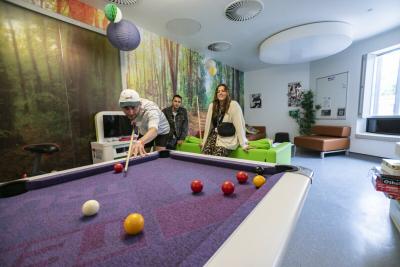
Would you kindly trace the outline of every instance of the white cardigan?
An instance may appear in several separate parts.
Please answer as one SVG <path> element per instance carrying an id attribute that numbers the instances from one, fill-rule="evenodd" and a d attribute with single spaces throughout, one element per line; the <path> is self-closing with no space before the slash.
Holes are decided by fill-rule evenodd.
<path id="1" fill-rule="evenodd" d="M 247 140 L 245 132 L 245 123 L 242 111 L 240 106 L 237 101 L 231 100 L 231 102 L 228 111 L 224 114 L 223 122 L 230 122 L 234 124 L 235 128 L 235 135 L 227 137 L 217 136 L 216 146 L 224 147 L 231 150 L 235 150 L 239 144 L 243 147 L 247 144 Z M 202 142 L 203 148 L 207 139 L 211 129 L 213 108 L 213 102 L 209 106 L 206 119 L 204 137 Z"/>

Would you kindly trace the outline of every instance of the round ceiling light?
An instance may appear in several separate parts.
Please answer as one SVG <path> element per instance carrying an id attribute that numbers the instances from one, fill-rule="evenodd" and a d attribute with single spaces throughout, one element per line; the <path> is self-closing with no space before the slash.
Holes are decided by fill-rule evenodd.
<path id="1" fill-rule="evenodd" d="M 215 42 L 207 46 L 208 50 L 215 52 L 221 52 L 229 50 L 232 46 L 232 44 L 228 42 L 222 41 L 219 42 Z"/>
<path id="2" fill-rule="evenodd" d="M 347 48 L 352 43 L 353 33 L 351 25 L 344 22 L 317 22 L 298 26 L 284 30 L 265 39 L 259 47 L 259 57 L 261 61 L 273 64 L 290 64 L 307 62 L 323 58 L 337 53 Z"/>
<path id="3" fill-rule="evenodd" d="M 171 33 L 182 36 L 186 36 L 194 34 L 200 31 L 201 27 L 201 25 L 199 22 L 192 19 L 184 18 L 178 18 L 180 19 L 175 19 L 171 20 L 166 23 L 166 27 Z"/>
<path id="4" fill-rule="evenodd" d="M 109 0 L 109 2 L 112 2 L 117 4 L 128 5 L 132 5 L 136 3 L 138 1 L 136 0 Z"/>
<path id="5" fill-rule="evenodd" d="M 235 21 L 246 21 L 251 19 L 257 16 L 263 9 L 263 3 L 257 0 L 238 0 L 240 1 L 235 1 L 229 4 L 225 9 L 225 14 L 228 19 Z"/>

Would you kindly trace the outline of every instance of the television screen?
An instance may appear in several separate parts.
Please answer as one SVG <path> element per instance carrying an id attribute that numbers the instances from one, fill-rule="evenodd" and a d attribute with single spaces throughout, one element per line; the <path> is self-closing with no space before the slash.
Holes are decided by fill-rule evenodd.
<path id="1" fill-rule="evenodd" d="M 130 136 L 132 132 L 133 127 L 132 126 L 129 119 L 126 116 L 122 115 L 103 115 L 104 138 L 113 138 L 125 136 Z"/>

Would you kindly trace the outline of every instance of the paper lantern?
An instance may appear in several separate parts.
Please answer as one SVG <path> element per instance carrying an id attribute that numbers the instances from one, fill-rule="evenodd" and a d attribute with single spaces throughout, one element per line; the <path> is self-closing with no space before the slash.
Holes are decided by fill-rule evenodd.
<path id="1" fill-rule="evenodd" d="M 110 23 L 107 28 L 107 37 L 112 45 L 120 50 L 125 51 L 130 51 L 135 49 L 139 46 L 141 39 L 139 31 L 135 25 L 129 21 L 123 19 L 118 23 Z"/>
<path id="2" fill-rule="evenodd" d="M 212 66 L 212 67 L 209 68 L 208 71 L 210 75 L 211 76 L 215 76 L 217 73 L 217 68 Z"/>
<path id="3" fill-rule="evenodd" d="M 205 62 L 205 66 L 208 70 L 209 69 L 212 67 L 216 67 L 216 62 L 214 60 L 210 59 L 209 59 Z"/>
<path id="4" fill-rule="evenodd" d="M 122 13 L 120 9 L 114 4 L 107 4 L 104 9 L 105 16 L 106 16 L 109 21 L 116 23 L 120 22 L 122 19 Z"/>

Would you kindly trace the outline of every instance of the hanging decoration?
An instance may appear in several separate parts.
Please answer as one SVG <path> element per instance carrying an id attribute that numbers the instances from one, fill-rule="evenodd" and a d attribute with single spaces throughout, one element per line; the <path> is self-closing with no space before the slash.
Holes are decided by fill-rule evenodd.
<path id="1" fill-rule="evenodd" d="M 124 51 L 131 51 L 135 49 L 139 46 L 141 40 L 140 33 L 137 27 L 131 22 L 127 20 L 122 19 L 122 13 L 120 9 L 114 4 L 109 4 L 105 5 L 104 11 L 105 15 L 110 22 L 110 23 L 107 27 L 107 37 L 111 44 L 118 49 Z"/>
<path id="2" fill-rule="evenodd" d="M 210 76 L 215 76 L 217 73 L 218 69 L 215 67 L 213 66 L 208 69 L 208 74 L 209 72 Z"/>
<path id="3" fill-rule="evenodd" d="M 131 51 L 135 49 L 139 46 L 141 39 L 139 31 L 135 25 L 131 22 L 127 20 L 123 19 L 118 23 L 110 23 L 107 28 L 107 37 L 112 45 L 120 50 L 125 51 Z"/>
<path id="4" fill-rule="evenodd" d="M 212 67 L 216 67 L 216 62 L 212 59 L 208 59 L 205 63 L 205 65 L 206 69 L 210 69 Z"/>
<path id="5" fill-rule="evenodd" d="M 118 23 L 119 22 L 122 20 L 122 13 L 120 9 L 114 4 L 107 4 L 104 9 L 104 11 L 105 15 L 110 22 Z"/>

